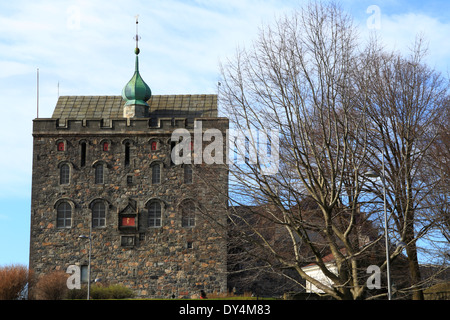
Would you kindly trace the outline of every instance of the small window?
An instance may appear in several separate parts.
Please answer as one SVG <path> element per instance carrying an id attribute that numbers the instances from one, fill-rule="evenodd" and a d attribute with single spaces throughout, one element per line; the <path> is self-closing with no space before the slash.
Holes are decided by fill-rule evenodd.
<path id="1" fill-rule="evenodd" d="M 135 244 L 135 236 L 121 236 L 121 246 L 134 246 Z"/>
<path id="2" fill-rule="evenodd" d="M 62 185 L 69 184 L 70 180 L 70 168 L 68 164 L 62 164 L 60 167 L 60 184 Z"/>
<path id="3" fill-rule="evenodd" d="M 187 201 L 181 206 L 182 226 L 183 227 L 194 227 L 195 225 L 195 204 L 191 201 Z"/>
<path id="4" fill-rule="evenodd" d="M 187 184 L 192 184 L 192 166 L 190 165 L 185 165 L 184 168 L 184 183 Z"/>
<path id="5" fill-rule="evenodd" d="M 129 175 L 128 177 L 127 175 L 127 185 L 132 185 L 133 183 L 133 176 Z"/>
<path id="6" fill-rule="evenodd" d="M 130 144 L 131 143 L 127 142 L 125 144 L 125 166 L 129 166 L 130 164 Z"/>
<path id="7" fill-rule="evenodd" d="M 97 164 L 95 167 L 95 184 L 103 184 L 104 182 L 104 168 L 103 164 Z"/>
<path id="8" fill-rule="evenodd" d="M 191 241 L 187 241 L 186 246 L 187 249 L 193 249 L 193 242 Z"/>
<path id="9" fill-rule="evenodd" d="M 152 184 L 159 184 L 161 181 L 161 168 L 159 163 L 158 163 L 151 165 L 152 177 Z"/>
<path id="10" fill-rule="evenodd" d="M 151 144 L 151 151 L 156 151 L 158 148 L 158 142 L 156 141 L 152 141 Z"/>
<path id="11" fill-rule="evenodd" d="M 96 202 L 92 207 L 92 227 L 96 228 L 100 227 L 104 227 L 106 224 L 106 207 L 104 203 L 102 202 Z"/>
<path id="12" fill-rule="evenodd" d="M 57 143 L 57 150 L 60 151 L 65 151 L 65 143 L 62 141 L 61 141 Z"/>
<path id="13" fill-rule="evenodd" d="M 148 226 L 151 227 L 161 227 L 161 204 L 158 202 L 151 202 L 148 206 Z"/>
<path id="14" fill-rule="evenodd" d="M 67 202 L 61 202 L 57 207 L 57 228 L 70 228 L 71 226 L 71 219 L 72 209 L 71 205 Z"/>
<path id="15" fill-rule="evenodd" d="M 109 146 L 110 148 L 109 142 L 105 142 L 107 141 L 103 142 L 103 151 L 109 151 Z"/>
<path id="16" fill-rule="evenodd" d="M 89 278 L 88 271 L 89 273 L 89 266 L 87 265 L 82 265 L 81 268 L 81 282 L 83 283 L 87 283 Z"/>
<path id="17" fill-rule="evenodd" d="M 80 163 L 81 167 L 84 167 L 86 163 L 86 142 L 82 142 L 81 144 L 81 148 Z"/>

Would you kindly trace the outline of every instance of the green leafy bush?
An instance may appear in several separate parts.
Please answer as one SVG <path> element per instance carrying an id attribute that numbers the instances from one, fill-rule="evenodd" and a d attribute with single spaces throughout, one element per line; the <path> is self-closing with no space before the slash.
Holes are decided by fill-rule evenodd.
<path id="1" fill-rule="evenodd" d="M 74 300 L 82 300 L 87 298 L 87 286 L 83 286 L 79 289 L 76 289 L 68 290 L 67 297 L 67 299 Z"/>
<path id="2" fill-rule="evenodd" d="M 100 300 L 109 299 L 124 299 L 131 298 L 135 295 L 131 289 L 124 287 L 120 285 L 111 285 L 106 287 L 97 285 L 93 285 L 90 289 L 90 295 L 91 299 L 96 299 Z M 87 288 L 83 286 L 82 288 L 78 290 L 74 289 L 69 291 L 68 298 L 71 299 L 86 299 L 87 295 Z"/>
<path id="3" fill-rule="evenodd" d="M 131 289 L 118 285 L 111 285 L 113 286 L 109 286 L 108 288 L 111 294 L 111 298 L 114 299 L 123 299 L 132 298 L 134 295 L 133 291 Z"/>

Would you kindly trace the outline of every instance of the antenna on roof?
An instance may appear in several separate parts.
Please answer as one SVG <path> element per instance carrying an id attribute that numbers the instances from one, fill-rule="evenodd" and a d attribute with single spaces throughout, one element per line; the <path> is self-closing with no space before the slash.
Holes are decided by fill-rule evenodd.
<path id="1" fill-rule="evenodd" d="M 37 118 L 39 118 L 39 68 L 37 68 Z"/>

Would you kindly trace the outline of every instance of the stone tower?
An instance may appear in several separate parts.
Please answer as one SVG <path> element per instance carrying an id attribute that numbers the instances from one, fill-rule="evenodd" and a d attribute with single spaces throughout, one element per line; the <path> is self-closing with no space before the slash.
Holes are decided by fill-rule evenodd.
<path id="1" fill-rule="evenodd" d="M 218 163 L 188 162 L 178 164 L 172 159 L 180 139 L 173 139 L 174 132 L 181 132 L 193 139 L 195 131 L 200 140 L 192 140 L 200 152 L 208 145 L 201 138 L 205 131 L 213 129 L 226 139 L 228 119 L 218 117 L 216 95 L 153 95 L 139 73 L 138 47 L 136 47 L 135 74 L 123 89 L 122 96 L 60 96 L 51 118 L 38 118 L 33 121 L 33 155 L 30 260 L 29 266 L 38 276 L 57 270 L 66 271 L 70 265 L 80 266 L 82 281 L 87 281 L 89 251 L 91 251 L 90 278 L 110 284 L 120 284 L 131 288 L 138 297 L 189 297 L 203 290 L 209 292 L 226 290 L 226 233 L 223 227 L 226 223 L 228 172 L 226 166 Z M 192 147 L 181 151 L 192 155 Z M 90 235 L 91 249 L 88 240 L 79 237 Z"/>

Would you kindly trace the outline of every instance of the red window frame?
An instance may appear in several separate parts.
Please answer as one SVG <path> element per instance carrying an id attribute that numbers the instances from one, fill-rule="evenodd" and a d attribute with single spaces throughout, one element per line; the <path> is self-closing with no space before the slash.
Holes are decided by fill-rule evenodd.
<path id="1" fill-rule="evenodd" d="M 60 151 L 65 151 L 65 143 L 62 141 L 61 141 L 57 143 L 57 150 Z"/>

